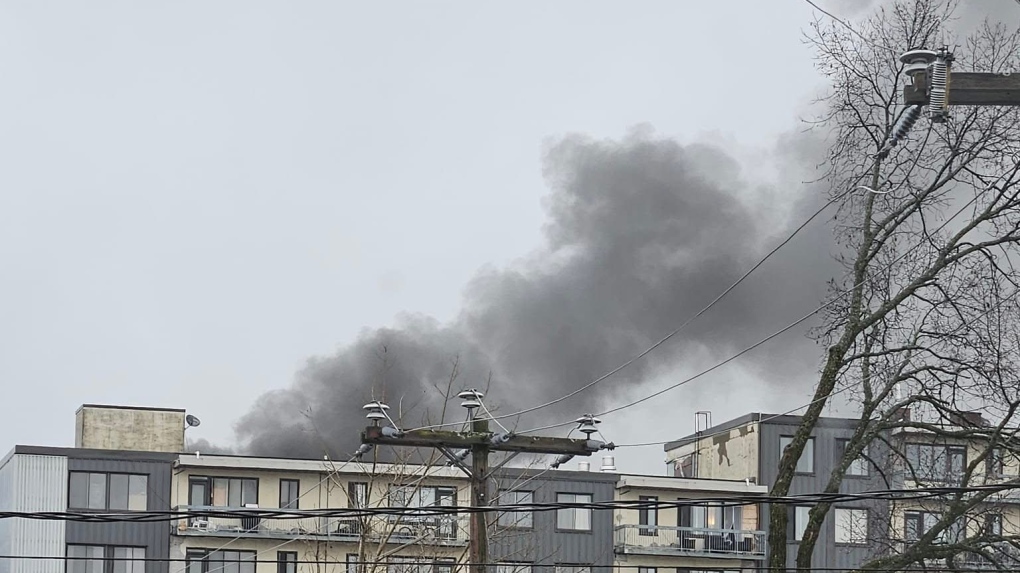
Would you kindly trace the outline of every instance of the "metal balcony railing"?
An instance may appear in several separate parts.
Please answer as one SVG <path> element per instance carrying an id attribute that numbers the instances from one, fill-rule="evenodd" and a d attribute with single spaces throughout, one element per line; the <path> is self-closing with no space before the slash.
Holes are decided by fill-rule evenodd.
<path id="1" fill-rule="evenodd" d="M 373 540 L 385 537 L 396 543 L 412 540 L 423 543 L 432 543 L 445 545 L 466 543 L 467 539 L 459 517 L 453 516 L 443 516 L 391 518 L 368 518 L 322 517 L 318 516 L 289 519 L 272 519 L 257 517 L 214 516 L 210 517 L 191 517 L 178 520 L 172 524 L 173 532 L 178 535 L 241 536 L 246 537 L 281 538 L 308 537 L 355 540 L 365 535 Z M 176 506 L 174 511 L 243 511 L 243 508 L 194 506 Z"/>
<path id="2" fill-rule="evenodd" d="M 615 545 L 617 553 L 672 555 L 721 556 L 751 559 L 764 559 L 766 544 L 765 532 L 749 530 L 695 528 L 689 527 L 662 526 L 621 525 L 615 528 Z"/>

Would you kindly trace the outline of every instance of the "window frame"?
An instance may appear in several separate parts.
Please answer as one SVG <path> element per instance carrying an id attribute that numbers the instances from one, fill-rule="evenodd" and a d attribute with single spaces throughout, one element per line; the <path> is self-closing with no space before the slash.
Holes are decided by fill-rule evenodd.
<path id="1" fill-rule="evenodd" d="M 348 507 L 351 508 L 367 508 L 369 501 L 369 486 L 368 482 L 353 481 L 349 482 L 347 487 Z M 359 489 L 363 495 L 363 499 L 359 500 L 358 497 Z"/>
<path id="2" fill-rule="evenodd" d="M 300 479 L 284 478 L 279 479 L 279 500 L 278 507 L 281 509 L 300 509 Z M 284 484 L 288 484 L 288 487 L 293 486 L 293 492 L 294 496 L 292 502 L 293 505 L 285 505 L 284 500 Z"/>
<path id="3" fill-rule="evenodd" d="M 244 482 L 249 481 L 254 483 L 254 504 L 258 505 L 259 496 L 261 487 L 261 479 L 257 477 L 250 477 L 215 475 L 190 475 L 188 482 L 188 496 L 189 506 L 224 507 L 233 507 L 244 508 L 246 503 L 244 500 Z M 194 504 L 192 497 L 193 491 L 192 486 L 193 482 L 205 482 L 205 504 Z M 216 504 L 215 493 L 215 484 L 217 480 L 227 480 L 227 485 L 225 505 L 220 505 Z M 236 506 L 230 505 L 231 482 L 236 480 L 239 484 L 240 490 L 240 505 Z"/>
<path id="4" fill-rule="evenodd" d="M 218 548 L 206 548 L 188 547 L 185 551 L 185 567 L 183 573 L 224 573 L 226 569 L 225 563 L 238 563 L 238 573 L 257 573 L 258 559 L 258 552 L 253 550 L 237 550 Z M 213 560 L 212 557 L 216 554 L 238 554 L 237 561 L 223 559 Z M 251 571 L 241 571 L 241 564 L 247 562 L 246 556 L 250 556 Z M 197 572 L 191 570 L 191 565 L 195 562 L 201 563 Z M 210 572 L 210 563 L 220 564 Z"/>
<path id="5" fill-rule="evenodd" d="M 871 463 L 869 457 L 870 444 L 867 444 L 862 450 L 856 459 L 850 462 L 843 477 L 854 478 L 866 478 L 871 477 Z M 852 439 L 849 438 L 836 438 L 836 446 L 837 457 L 834 464 L 839 464 L 846 455 L 846 448 Z M 854 472 L 854 467 L 858 464 L 863 473 Z"/>
<path id="6" fill-rule="evenodd" d="M 534 512 L 526 511 L 513 511 L 509 510 L 499 512 L 497 516 L 497 525 L 502 527 L 516 529 L 534 529 Z M 497 495 L 497 501 L 506 496 L 513 495 L 513 503 L 507 503 L 507 505 L 527 504 L 534 503 L 535 490 L 526 490 L 509 489 L 505 490 L 498 490 Z M 505 518 L 510 518 L 513 520 L 508 523 L 504 522 Z M 522 496 L 529 498 L 528 501 L 522 501 Z M 523 515 L 526 519 L 526 523 L 521 518 Z M 506 562 L 509 563 L 519 563 L 517 562 Z"/>
<path id="7" fill-rule="evenodd" d="M 138 512 L 148 511 L 149 491 L 148 482 L 150 474 L 142 473 L 76 470 L 68 471 L 67 485 L 67 508 L 79 511 L 115 511 Z M 126 479 L 125 502 L 125 507 L 112 507 L 114 477 L 122 477 Z M 103 480 L 102 492 L 103 498 L 102 507 L 92 507 L 92 481 L 93 476 L 102 476 Z M 86 505 L 82 507 L 75 505 L 74 494 L 76 476 L 82 476 L 85 480 L 85 501 Z M 143 491 L 144 495 L 141 507 L 132 507 L 132 501 L 136 498 L 132 494 L 132 486 L 133 478 L 142 479 Z"/>
<path id="8" fill-rule="evenodd" d="M 938 444 L 918 442 L 907 442 L 903 449 L 904 477 L 916 482 L 930 482 L 944 484 L 959 484 L 968 465 L 967 446 L 955 444 Z M 921 454 L 923 450 L 942 450 L 942 458 L 941 467 L 938 471 L 936 476 L 919 475 L 920 468 L 912 466 L 911 449 L 916 449 L 918 466 L 922 459 Z M 960 458 L 961 475 L 953 475 L 953 454 L 958 454 Z"/>
<path id="9" fill-rule="evenodd" d="M 790 530 L 790 541 L 794 543 L 799 543 L 803 540 L 803 536 L 810 518 L 810 512 L 813 506 L 807 505 L 793 505 L 791 508 L 793 526 Z M 800 514 L 800 510 L 804 510 L 804 522 L 803 527 L 800 528 L 798 519 Z"/>
<path id="10" fill-rule="evenodd" d="M 592 565 L 588 564 L 562 563 L 555 563 L 553 573 L 592 573 Z"/>
<path id="11" fill-rule="evenodd" d="M 833 507 L 833 539 L 835 544 L 839 546 L 860 546 L 868 544 L 870 536 L 870 513 L 867 508 L 857 507 Z M 855 513 L 863 513 L 864 517 L 863 521 L 864 527 L 863 538 L 856 540 L 856 532 L 852 529 L 849 530 L 849 541 L 839 541 L 840 523 L 840 512 L 851 512 L 851 516 Z M 856 526 L 856 518 L 850 517 L 851 527 Z"/>
<path id="12" fill-rule="evenodd" d="M 658 507 L 652 508 L 639 508 L 638 513 L 639 536 L 657 536 L 659 527 L 658 520 Z M 659 502 L 659 496 L 639 496 L 639 502 Z"/>
<path id="13" fill-rule="evenodd" d="M 64 569 L 65 573 L 89 573 L 89 561 L 99 561 L 99 571 L 94 573 L 145 573 L 147 547 L 143 546 L 129 545 L 100 544 L 84 543 L 66 543 L 65 556 L 69 558 L 65 561 Z M 93 549 L 99 549 L 103 555 L 98 558 L 77 558 L 71 559 L 72 548 L 78 548 Z M 125 550 L 132 553 L 129 559 L 116 556 L 117 550 Z M 77 572 L 74 566 L 79 563 L 84 563 L 84 568 Z M 137 551 L 141 551 L 141 556 L 132 554 Z M 121 564 L 125 567 L 121 570 L 117 564 Z"/>
<path id="14" fill-rule="evenodd" d="M 1003 528 L 1003 514 L 996 512 L 985 513 L 981 526 L 983 535 L 1002 536 Z M 993 523 L 995 527 L 991 527 Z"/>
<path id="15" fill-rule="evenodd" d="M 503 561 L 495 563 L 495 573 L 533 573 L 534 569 L 534 563 L 525 561 Z"/>
<path id="16" fill-rule="evenodd" d="M 593 519 L 594 517 L 592 509 L 572 508 L 561 508 L 556 510 L 556 524 L 555 531 L 567 533 L 585 533 L 589 534 L 593 532 Z M 556 492 L 556 503 L 593 503 L 594 497 L 592 493 L 584 492 L 577 493 L 573 492 Z M 563 512 L 570 512 L 574 526 L 571 528 L 561 526 L 561 516 L 566 514 Z M 587 528 L 580 528 L 576 527 L 577 521 L 577 514 L 587 515 Z M 564 496 L 571 496 L 573 501 L 564 501 L 560 498 Z M 580 497 L 586 497 L 587 501 L 576 499 Z"/>
<path id="17" fill-rule="evenodd" d="M 806 450 L 810 445 L 810 452 L 803 452 L 801 456 L 797 461 L 795 467 L 794 475 L 815 475 L 817 464 L 817 450 L 814 436 L 809 436 L 805 448 Z M 781 460 L 784 452 L 789 442 L 784 446 L 784 440 L 793 440 L 793 436 L 789 435 L 779 435 L 779 459 Z M 810 471 L 800 471 L 799 467 L 805 459 L 810 459 Z M 810 455 L 805 457 L 809 453 Z"/>
<path id="18" fill-rule="evenodd" d="M 297 551 L 277 551 L 277 573 L 297 573 L 298 565 Z M 293 566 L 293 571 L 288 571 L 288 566 Z"/>

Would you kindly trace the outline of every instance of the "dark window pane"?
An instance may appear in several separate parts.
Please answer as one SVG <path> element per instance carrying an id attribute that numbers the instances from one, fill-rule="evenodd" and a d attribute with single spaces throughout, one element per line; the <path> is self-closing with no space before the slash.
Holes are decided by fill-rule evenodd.
<path id="1" fill-rule="evenodd" d="M 192 478 L 190 481 L 190 488 L 189 505 L 196 506 L 202 506 L 209 505 L 208 492 L 208 482 L 205 478 L 198 479 Z"/>
<path id="2" fill-rule="evenodd" d="M 128 510 L 128 486 L 129 476 L 125 474 L 109 474 L 109 509 L 114 510 Z"/>
<path id="3" fill-rule="evenodd" d="M 77 472 L 70 472 L 68 504 L 70 508 L 88 508 L 88 500 L 89 478 L 87 473 Z"/>
<path id="4" fill-rule="evenodd" d="M 106 474 L 98 473 L 91 473 L 89 477 L 88 502 L 88 508 L 93 509 L 106 509 Z"/>
<path id="5" fill-rule="evenodd" d="M 134 511 L 143 511 L 147 510 L 147 476 L 143 475 L 131 475 L 129 479 L 128 500 L 128 504 L 127 509 Z"/>
<path id="6" fill-rule="evenodd" d="M 241 506 L 249 504 L 258 504 L 258 481 L 255 479 L 244 479 L 242 482 L 242 489 Z"/>
<path id="7" fill-rule="evenodd" d="M 299 508 L 299 480 L 294 480 L 284 479 L 280 481 L 280 508 L 288 509 L 295 509 Z"/>

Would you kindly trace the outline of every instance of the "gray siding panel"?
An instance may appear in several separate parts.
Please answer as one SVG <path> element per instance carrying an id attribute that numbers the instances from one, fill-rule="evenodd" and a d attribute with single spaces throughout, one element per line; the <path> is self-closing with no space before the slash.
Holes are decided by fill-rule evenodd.
<path id="1" fill-rule="evenodd" d="M 493 561 L 519 561 L 535 563 L 536 571 L 551 571 L 555 564 L 592 565 L 596 567 L 611 567 L 614 559 L 613 536 L 613 511 L 592 511 L 592 530 L 588 532 L 557 531 L 557 514 L 554 510 L 533 513 L 534 527 L 530 529 L 506 529 L 497 527 L 490 542 L 490 554 Z M 558 493 L 590 493 L 594 502 L 613 501 L 617 474 L 565 471 L 543 471 L 521 472 L 507 470 L 496 480 L 500 488 L 534 491 L 534 503 L 556 503 Z"/>
<path id="2" fill-rule="evenodd" d="M 839 461 L 837 439 L 851 437 L 856 428 L 853 421 L 822 418 L 814 433 L 814 475 L 795 475 L 789 492 L 793 495 L 822 492 L 826 488 L 832 471 Z M 835 543 L 835 524 L 832 510 L 830 510 L 815 548 L 812 565 L 816 567 L 855 568 L 878 554 L 882 544 L 873 541 L 867 546 L 840 546 Z M 799 419 L 793 419 L 786 423 L 767 422 L 762 424 L 759 458 L 761 483 L 771 485 L 775 480 L 781 455 L 780 440 L 781 436 L 792 436 L 796 430 Z M 881 526 L 888 522 L 889 508 L 887 502 L 870 501 L 841 504 L 834 507 L 865 508 L 869 510 L 869 539 L 878 541 L 888 536 Z M 868 477 L 847 477 L 842 481 L 841 491 L 848 493 L 887 489 L 880 473 L 872 467 Z M 791 540 L 787 549 L 787 562 L 789 567 L 794 567 L 799 544 Z M 877 450 L 882 444 L 873 443 L 869 456 L 876 460 L 887 459 L 885 452 Z M 789 511 L 784 506 L 774 506 L 770 509 Z M 790 521 L 791 532 L 794 524 Z"/>
<path id="3" fill-rule="evenodd" d="M 0 509 L 23 512 L 43 512 L 64 511 L 66 507 L 66 489 L 63 485 L 67 480 L 66 459 L 60 456 L 24 455 L 17 453 L 7 458 L 0 472 Z M 5 555 L 46 556 L 64 556 L 64 524 L 59 521 L 33 520 L 17 518 L 6 520 L 0 532 L 0 545 Z M 6 573 L 58 573 L 63 571 L 63 563 L 58 560 L 43 560 L 25 561 L 4 559 L 0 569 Z"/>
<path id="4" fill-rule="evenodd" d="M 73 544 L 144 547 L 146 551 L 146 557 L 165 559 L 169 557 L 170 525 L 165 522 L 141 523 L 93 523 L 67 522 L 66 543 Z M 171 491 L 171 461 L 109 459 L 94 454 L 90 457 L 72 458 L 68 460 L 68 471 L 86 471 L 143 474 L 148 476 L 147 509 L 151 511 L 168 510 Z M 149 561 L 146 565 L 146 573 L 168 573 L 169 563 Z M 67 486 L 66 482 L 63 487 L 66 492 Z"/>

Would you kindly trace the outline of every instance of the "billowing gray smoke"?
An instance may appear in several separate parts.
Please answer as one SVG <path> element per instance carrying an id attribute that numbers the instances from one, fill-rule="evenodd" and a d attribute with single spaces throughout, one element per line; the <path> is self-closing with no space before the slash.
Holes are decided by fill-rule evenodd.
<path id="1" fill-rule="evenodd" d="M 555 398 L 583 385 L 639 352 L 709 302 L 821 202 L 821 195 L 798 184 L 786 189 L 769 189 L 743 181 L 738 162 L 713 146 L 685 146 L 637 132 L 623 141 L 597 141 L 568 136 L 547 148 L 543 169 L 550 188 L 545 245 L 511 268 L 482 270 L 467 287 L 460 316 L 446 325 L 414 313 L 401 317 L 393 327 L 370 330 L 334 355 L 310 359 L 291 387 L 263 395 L 235 429 L 249 453 L 274 456 L 339 457 L 356 448 L 365 420 L 360 407 L 370 399 L 385 399 L 406 427 L 439 420 L 454 360 L 460 360 L 454 392 L 469 386 L 487 390 L 487 403 L 505 413 Z M 766 335 L 816 306 L 834 269 L 829 256 L 829 227 L 822 218 L 729 298 L 656 353 L 579 396 L 516 421 L 521 427 L 561 421 L 614 402 L 620 393 L 699 349 L 719 356 Z M 793 376 L 813 370 L 817 354 L 800 329 L 748 359 L 767 379 L 784 386 Z M 788 204 L 798 196 L 803 204 L 791 211 L 772 210 L 771 204 Z M 462 419 L 462 410 L 453 401 L 447 421 Z"/>

